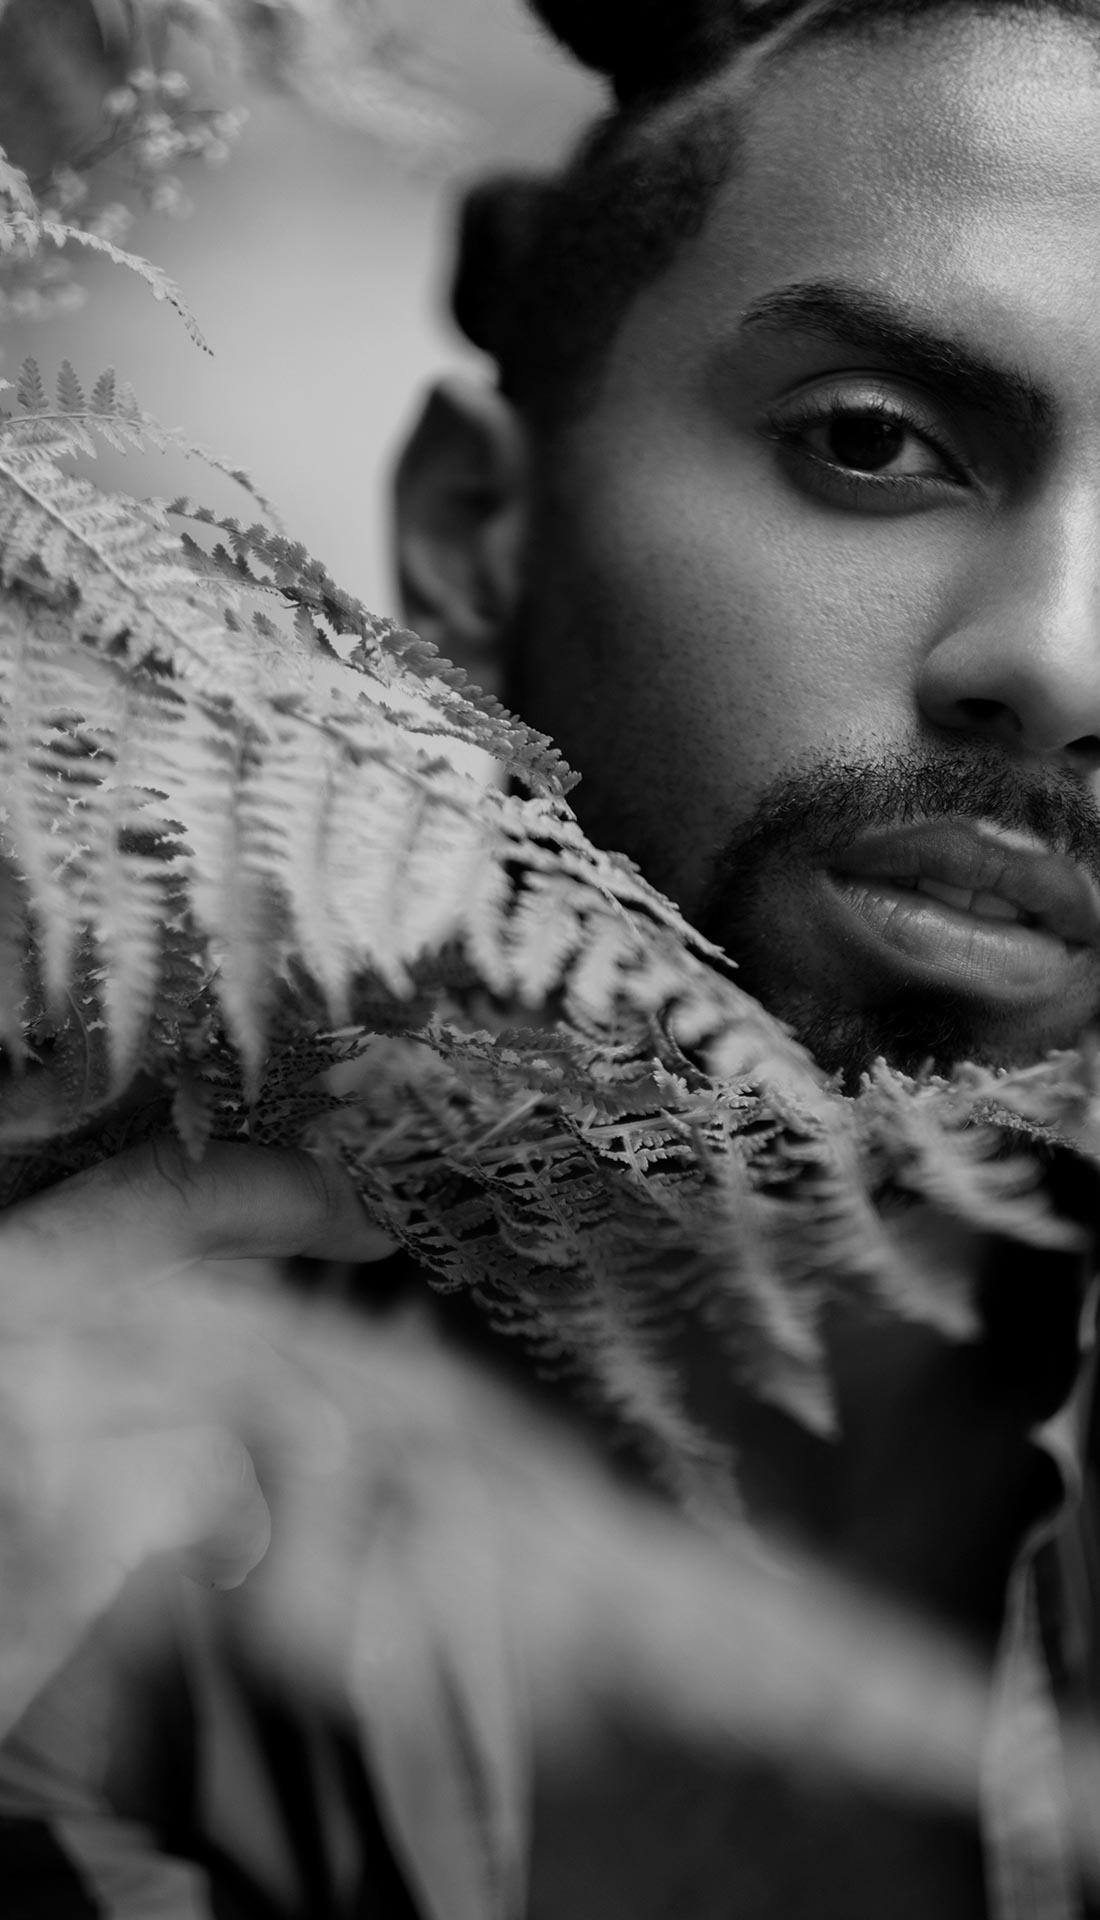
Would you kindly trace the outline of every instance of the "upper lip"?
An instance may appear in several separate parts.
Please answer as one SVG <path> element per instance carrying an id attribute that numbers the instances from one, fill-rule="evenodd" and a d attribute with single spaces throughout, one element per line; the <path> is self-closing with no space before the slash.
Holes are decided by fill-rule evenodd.
<path id="1" fill-rule="evenodd" d="M 922 877 L 960 888 L 993 893 L 1032 918 L 1045 929 L 1070 944 L 1100 945 L 1100 890 L 1088 874 L 1068 856 L 1054 850 L 1030 834 L 1005 830 L 987 822 L 950 818 L 917 821 L 866 831 L 829 860 L 834 874 L 913 886 Z"/>

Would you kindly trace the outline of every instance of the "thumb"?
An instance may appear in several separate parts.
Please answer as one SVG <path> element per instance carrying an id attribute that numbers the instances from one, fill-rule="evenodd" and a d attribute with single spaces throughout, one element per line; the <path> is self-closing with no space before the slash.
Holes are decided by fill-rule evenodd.
<path id="1" fill-rule="evenodd" d="M 175 1553 L 186 1572 L 205 1583 L 225 1588 L 239 1585 L 262 1558 L 270 1541 L 270 1515 L 248 1450 L 227 1427 L 198 1425 L 97 1441 L 93 1462 L 85 1473 L 85 1500 L 100 1517 L 105 1547 L 123 1578 L 153 1554 Z"/>
<path id="2" fill-rule="evenodd" d="M 129 1577 L 149 1558 L 170 1553 L 192 1577 L 223 1588 L 238 1585 L 262 1558 L 270 1539 L 270 1517 L 247 1450 L 227 1428 L 195 1425 L 90 1440 L 86 1435 L 37 1444 L 25 1466 L 25 1506 L 34 1526 L 18 1564 L 19 1578 L 5 1594 L 6 1646 L 0 1669 L 0 1737 L 4 1736 L 93 1625 L 118 1598 Z"/>

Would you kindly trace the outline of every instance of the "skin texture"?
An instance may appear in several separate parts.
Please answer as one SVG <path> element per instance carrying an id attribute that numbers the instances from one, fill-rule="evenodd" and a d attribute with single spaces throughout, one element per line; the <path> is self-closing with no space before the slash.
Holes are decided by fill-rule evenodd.
<path id="1" fill-rule="evenodd" d="M 1100 754 L 1100 89 L 1095 38 L 1052 14 L 1035 22 L 1014 13 L 994 20 L 955 15 L 857 40 L 849 34 L 807 44 L 777 63 L 755 101 L 742 164 L 695 239 L 627 313 L 588 414 L 529 459 L 513 607 L 499 566 L 446 574 L 436 634 L 463 645 L 473 605 L 508 636 L 510 691 L 526 717 L 551 732 L 584 777 L 575 802 L 588 831 L 630 854 L 739 959 L 743 983 L 794 1024 L 826 1064 L 854 1074 L 879 1050 L 912 1067 L 928 1056 L 1023 1060 L 1075 1039 L 1100 1003 L 1097 948 L 1054 953 L 1029 994 L 990 992 L 953 948 L 939 970 L 925 940 L 913 978 L 823 911 L 820 887 L 831 846 L 863 823 L 888 824 L 908 808 L 1036 830 L 1042 845 L 1071 848 L 1078 871 L 1098 866 Z M 751 304 L 805 281 L 834 283 L 903 306 L 911 320 L 1032 381 L 1044 398 L 1044 420 L 1014 421 L 903 375 L 893 357 L 786 327 L 740 329 Z M 892 492 L 838 480 L 827 409 L 886 408 L 908 421 L 892 471 L 908 479 Z M 500 541 L 504 494 L 483 529 Z"/>

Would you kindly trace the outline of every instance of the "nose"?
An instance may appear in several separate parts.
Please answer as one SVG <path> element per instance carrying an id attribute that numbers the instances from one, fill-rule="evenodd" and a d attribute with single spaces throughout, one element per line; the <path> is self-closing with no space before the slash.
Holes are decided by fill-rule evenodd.
<path id="1" fill-rule="evenodd" d="M 1001 529 L 987 552 L 981 576 L 969 582 L 964 602 L 954 607 L 950 626 L 922 661 L 916 693 L 924 717 L 938 727 L 992 738 L 1026 755 L 1055 759 L 1089 774 L 1100 769 L 1100 488 L 1094 482 Z"/>

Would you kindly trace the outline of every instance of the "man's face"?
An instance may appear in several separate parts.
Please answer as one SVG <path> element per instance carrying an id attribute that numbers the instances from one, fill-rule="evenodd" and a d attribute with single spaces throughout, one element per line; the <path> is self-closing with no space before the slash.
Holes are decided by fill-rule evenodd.
<path id="1" fill-rule="evenodd" d="M 1053 17 L 1030 23 L 1014 13 L 996 22 L 953 16 L 866 41 L 846 36 L 805 45 L 776 68 L 754 103 L 744 155 L 703 229 L 628 312 L 591 409 L 563 435 L 541 472 L 520 638 L 519 698 L 525 717 L 548 728 L 583 775 L 577 809 L 590 833 L 629 854 L 739 961 L 741 982 L 798 1030 L 825 1065 L 855 1072 L 881 1051 L 906 1067 L 967 1056 L 1012 1063 L 1074 1040 L 1100 1007 L 1100 68 L 1095 40 Z"/>

